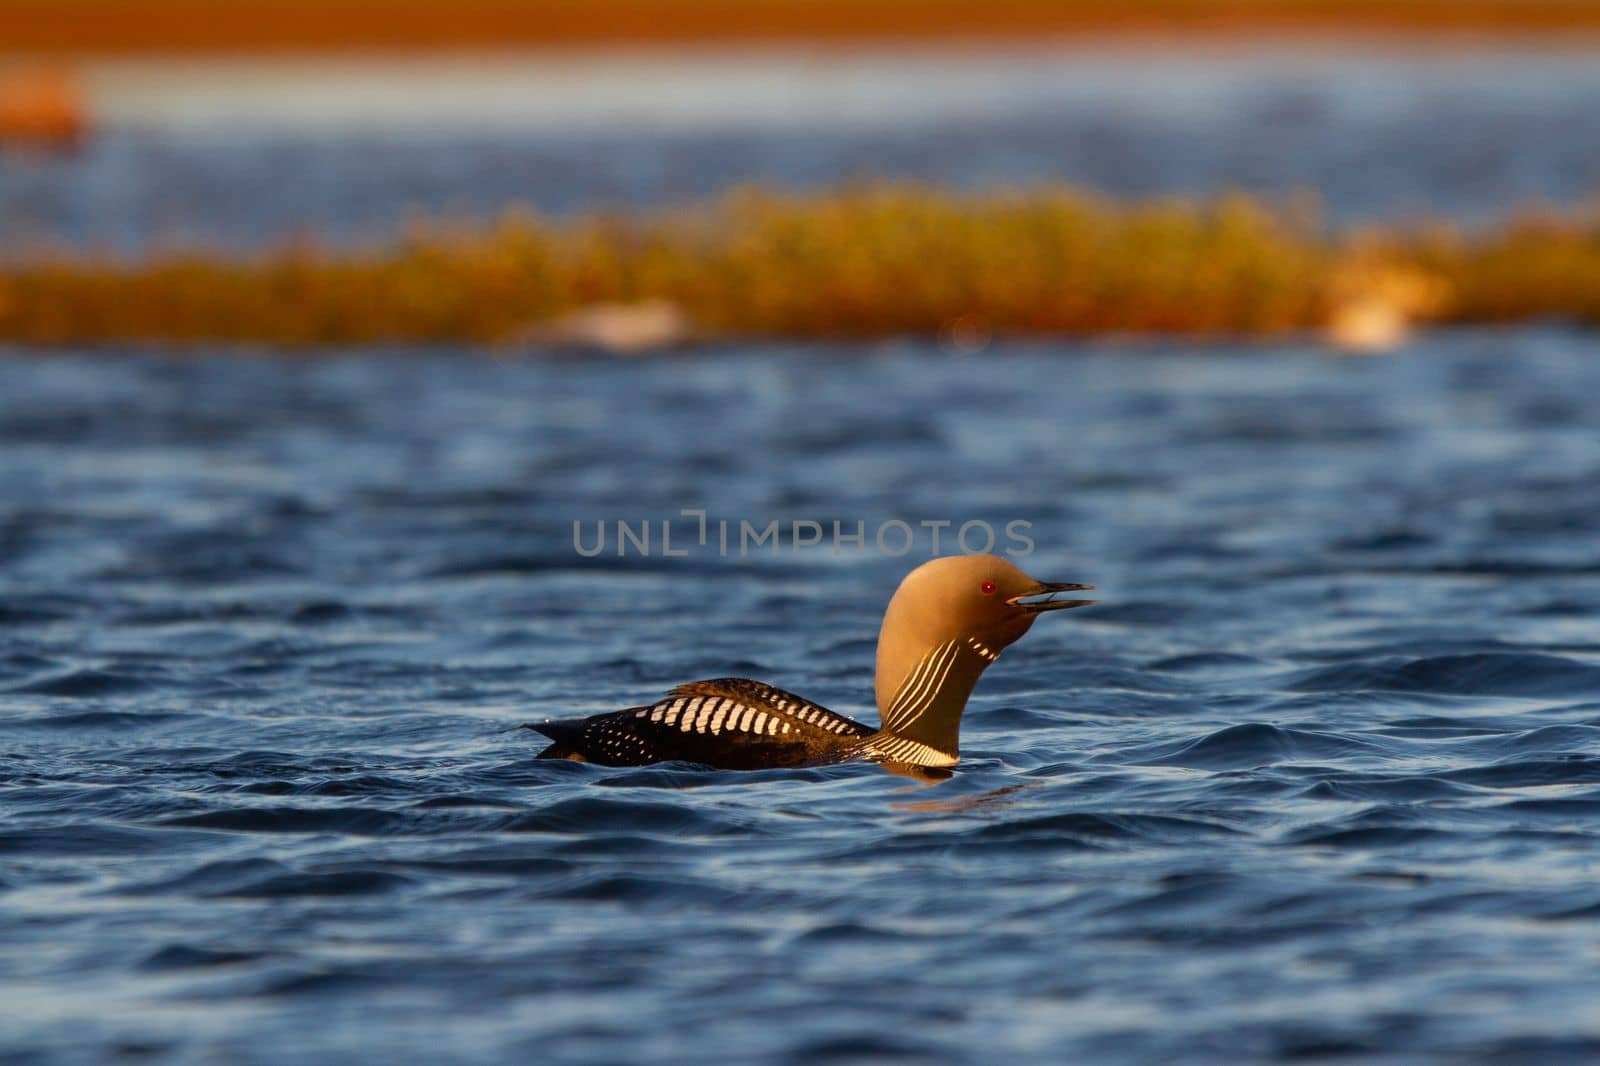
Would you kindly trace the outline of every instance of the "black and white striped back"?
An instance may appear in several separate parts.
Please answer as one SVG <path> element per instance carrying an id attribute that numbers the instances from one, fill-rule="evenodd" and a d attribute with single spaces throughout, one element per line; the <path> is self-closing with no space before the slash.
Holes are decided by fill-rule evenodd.
<path id="1" fill-rule="evenodd" d="M 578 758 L 605 765 L 637 765 L 670 760 L 697 762 L 731 769 L 825 764 L 861 755 L 864 742 L 876 730 L 774 686 L 742 678 L 723 678 L 686 683 L 655 704 L 587 718 L 532 726 L 557 742 L 540 757 Z"/>

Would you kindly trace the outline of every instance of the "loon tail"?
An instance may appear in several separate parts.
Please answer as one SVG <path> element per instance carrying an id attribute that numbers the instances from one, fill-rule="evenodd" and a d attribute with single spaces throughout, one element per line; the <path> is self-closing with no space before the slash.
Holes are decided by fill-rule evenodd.
<path id="1" fill-rule="evenodd" d="M 538 754 L 537 759 L 575 759 L 579 761 L 585 761 L 577 746 L 582 732 L 584 719 L 568 719 L 525 724 L 522 728 L 541 733 L 555 742 Z"/>

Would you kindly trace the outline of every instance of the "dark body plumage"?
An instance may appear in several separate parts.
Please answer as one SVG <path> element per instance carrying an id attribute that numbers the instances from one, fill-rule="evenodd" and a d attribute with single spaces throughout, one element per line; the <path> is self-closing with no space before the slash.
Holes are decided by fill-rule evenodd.
<path id="1" fill-rule="evenodd" d="M 633 766 L 665 761 L 687 761 L 734 769 L 824 765 L 870 754 L 871 739 L 876 730 L 776 687 L 744 678 L 725 678 L 686 683 L 655 704 L 578 719 L 547 722 L 528 726 L 555 741 L 539 758 L 573 758 L 608 766 Z"/>

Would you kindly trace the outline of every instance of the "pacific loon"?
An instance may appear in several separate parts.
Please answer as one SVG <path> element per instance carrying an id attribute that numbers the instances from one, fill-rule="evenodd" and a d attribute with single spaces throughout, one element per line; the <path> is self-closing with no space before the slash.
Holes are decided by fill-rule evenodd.
<path id="1" fill-rule="evenodd" d="M 958 732 L 964 707 L 981 673 L 1043 613 L 1092 604 L 1092 600 L 1054 598 L 1055 593 L 1093 589 L 1094 585 L 1039 582 L 1005 559 L 990 554 L 940 557 L 911 571 L 888 604 L 879 635 L 876 660 L 876 699 L 883 726 L 877 730 L 771 685 L 738 677 L 688 682 L 653 704 L 588 717 L 529 725 L 555 742 L 538 757 L 571 759 L 611 766 L 633 766 L 665 761 L 686 761 L 728 770 L 825 765 L 855 758 L 925 768 L 954 766 L 959 760 Z"/>

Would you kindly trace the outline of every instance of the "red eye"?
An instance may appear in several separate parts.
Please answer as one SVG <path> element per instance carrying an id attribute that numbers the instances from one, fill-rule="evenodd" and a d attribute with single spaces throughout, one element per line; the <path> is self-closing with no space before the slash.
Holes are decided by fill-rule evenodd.
<path id="1" fill-rule="evenodd" d="M 992 581 L 985 580 L 981 584 L 980 589 L 984 595 L 992 595 L 996 589 L 996 584 Z"/>

